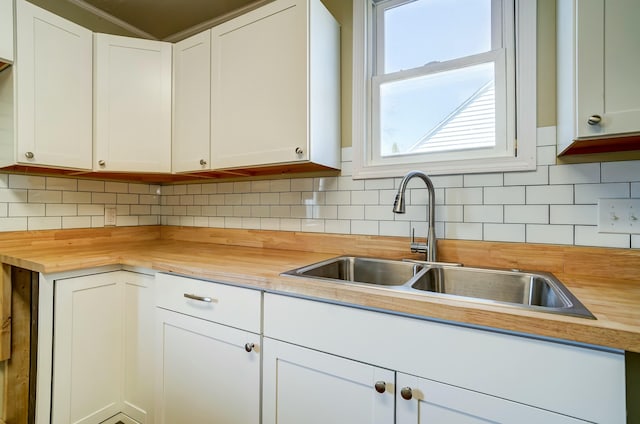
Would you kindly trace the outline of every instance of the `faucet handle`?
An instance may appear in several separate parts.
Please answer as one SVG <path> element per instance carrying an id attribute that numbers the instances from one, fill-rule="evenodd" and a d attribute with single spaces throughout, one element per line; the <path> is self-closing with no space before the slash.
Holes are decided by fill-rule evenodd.
<path id="1" fill-rule="evenodd" d="M 410 247 L 411 252 L 416 253 L 425 253 L 428 251 L 429 247 L 426 243 L 415 242 L 415 228 L 412 228 Z"/>

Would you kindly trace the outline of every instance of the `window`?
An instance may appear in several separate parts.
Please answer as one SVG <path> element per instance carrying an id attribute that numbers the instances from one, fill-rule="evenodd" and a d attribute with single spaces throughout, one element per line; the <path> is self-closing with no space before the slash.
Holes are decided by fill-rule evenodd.
<path id="1" fill-rule="evenodd" d="M 535 77 L 535 50 L 536 4 L 531 0 L 354 0 L 354 178 L 401 176 L 414 167 L 433 174 L 522 170 L 535 168 Z"/>

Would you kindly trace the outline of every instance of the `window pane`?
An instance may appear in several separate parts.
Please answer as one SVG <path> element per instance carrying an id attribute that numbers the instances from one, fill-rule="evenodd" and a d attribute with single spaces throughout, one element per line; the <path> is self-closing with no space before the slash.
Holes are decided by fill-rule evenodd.
<path id="1" fill-rule="evenodd" d="M 380 155 L 384 156 L 482 148 L 495 146 L 495 109 L 494 62 L 397 81 L 380 84 Z"/>
<path id="2" fill-rule="evenodd" d="M 419 67 L 434 61 L 444 61 L 489 51 L 492 49 L 491 36 L 491 0 L 415 0 L 386 10 L 384 14 L 384 74 Z"/>

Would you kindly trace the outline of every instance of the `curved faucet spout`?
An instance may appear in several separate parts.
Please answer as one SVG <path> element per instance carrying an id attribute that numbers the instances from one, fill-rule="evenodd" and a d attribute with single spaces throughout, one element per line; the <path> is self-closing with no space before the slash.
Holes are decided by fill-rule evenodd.
<path id="1" fill-rule="evenodd" d="M 393 206 L 393 212 L 401 214 L 405 213 L 405 193 L 408 182 L 415 177 L 422 179 L 426 185 L 428 192 L 428 215 L 427 244 L 425 254 L 426 260 L 433 262 L 437 261 L 437 243 L 435 235 L 435 192 L 433 184 L 429 177 L 423 171 L 410 171 L 405 175 L 400 184 Z"/>

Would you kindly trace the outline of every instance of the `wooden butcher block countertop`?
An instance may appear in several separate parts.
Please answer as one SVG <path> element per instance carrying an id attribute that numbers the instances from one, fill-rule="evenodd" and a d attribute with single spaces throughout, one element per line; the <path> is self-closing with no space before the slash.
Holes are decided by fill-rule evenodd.
<path id="1" fill-rule="evenodd" d="M 279 275 L 285 271 L 340 255 L 420 259 L 409 252 L 407 238 L 359 236 L 268 231 L 156 226 L 82 230 L 59 230 L 0 234 L 0 262 L 44 273 L 54 273 L 117 264 L 170 272 L 277 292 L 304 296 L 382 310 L 598 345 L 640 353 L 640 252 L 636 249 L 585 248 L 568 246 L 442 240 L 438 242 L 440 260 L 467 265 L 552 272 L 595 316 L 595 320 L 517 309 L 512 307 L 477 303 L 426 294 L 393 293 L 388 290 Z"/>

